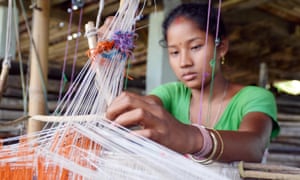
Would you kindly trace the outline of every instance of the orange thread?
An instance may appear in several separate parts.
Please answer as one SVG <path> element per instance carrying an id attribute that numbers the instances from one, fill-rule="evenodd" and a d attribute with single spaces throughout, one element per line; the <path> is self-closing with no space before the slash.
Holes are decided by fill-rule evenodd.
<path id="1" fill-rule="evenodd" d="M 101 41 L 97 44 L 96 48 L 95 48 L 88 50 L 86 54 L 87 54 L 87 56 L 93 60 L 95 60 L 95 59 L 98 53 L 99 54 L 100 54 L 106 51 L 108 51 L 112 49 L 114 45 L 114 41 Z"/>
<path id="2" fill-rule="evenodd" d="M 11 149 L 5 149 L 5 155 L 0 157 L 0 159 L 5 158 L 17 157 L 23 160 L 16 162 L 0 162 L 0 177 L 6 179 L 25 180 L 29 180 L 35 177 L 38 179 L 48 180 L 53 179 L 68 179 L 70 175 L 70 171 L 64 168 L 61 169 L 58 165 L 48 164 L 49 159 L 38 155 L 37 167 L 33 160 L 24 158 L 25 157 L 35 156 L 35 151 L 31 144 L 30 146 L 28 137 L 20 137 L 18 148 L 16 153 L 13 153 Z M 74 156 L 74 154 L 80 154 L 81 150 L 87 150 L 94 149 L 95 154 L 100 154 L 101 150 L 101 145 L 91 140 L 87 137 L 81 134 L 70 129 L 68 129 L 66 133 L 62 134 L 59 132 L 54 135 L 54 142 L 50 148 L 50 151 L 55 152 L 57 146 L 58 150 L 58 153 L 68 159 L 84 167 L 89 168 L 94 171 L 96 167 L 95 167 L 89 162 L 85 160 L 82 160 L 81 156 Z M 76 179 L 83 179 L 83 177 L 75 174 Z M 0 144 L 0 148 L 4 151 L 2 144 Z M 89 154 L 82 154 L 83 158 Z M 74 145 L 79 147 L 74 149 Z M 59 141 L 60 137 L 63 140 Z M 32 145 L 36 147 L 36 144 Z"/>
<path id="3" fill-rule="evenodd" d="M 124 70 L 124 77 L 130 80 L 133 80 L 134 78 L 128 75 L 126 70 Z"/>

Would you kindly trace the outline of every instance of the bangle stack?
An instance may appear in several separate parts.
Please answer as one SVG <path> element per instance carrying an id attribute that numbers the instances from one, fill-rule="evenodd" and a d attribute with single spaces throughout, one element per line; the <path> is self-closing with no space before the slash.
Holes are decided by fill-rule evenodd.
<path id="1" fill-rule="evenodd" d="M 211 129 L 209 130 L 203 126 L 200 126 L 196 124 L 193 124 L 193 126 L 195 126 L 199 129 L 201 133 L 203 138 L 203 142 L 202 147 L 200 151 L 189 155 L 189 157 L 194 161 L 203 164 L 209 164 L 214 162 L 212 161 L 217 161 L 222 156 L 224 149 L 224 143 L 222 138 L 219 132 L 215 130 Z"/>
<path id="2" fill-rule="evenodd" d="M 209 152 L 211 152 L 213 145 L 213 143 L 209 133 L 204 126 L 200 126 L 196 124 L 193 124 L 193 126 L 197 127 L 200 131 L 203 138 L 202 138 L 203 140 L 202 147 L 200 151 L 193 154 L 193 155 L 197 160 L 198 158 L 196 157 L 201 157 L 198 159 L 204 159 L 202 158 L 209 154 Z"/>
<path id="3" fill-rule="evenodd" d="M 216 134 L 217 134 L 218 137 L 220 141 L 220 146 L 221 144 L 220 149 L 218 156 L 214 159 L 215 161 L 219 160 L 222 155 L 223 155 L 224 149 L 224 142 L 219 132 L 215 130 L 212 129 L 212 131 Z"/>

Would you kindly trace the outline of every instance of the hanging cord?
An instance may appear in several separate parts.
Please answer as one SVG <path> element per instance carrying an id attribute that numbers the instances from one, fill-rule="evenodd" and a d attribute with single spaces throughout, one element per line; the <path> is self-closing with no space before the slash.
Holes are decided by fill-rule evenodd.
<path id="1" fill-rule="evenodd" d="M 129 76 L 129 71 L 131 67 L 131 59 L 128 59 L 128 63 L 127 68 L 125 72 L 126 73 L 125 77 L 124 88 L 125 91 L 128 87 L 128 80 L 132 80 L 133 78 Z M 146 5 L 147 1 L 145 1 L 144 0 L 143 5 L 139 13 L 136 14 L 138 14 L 135 19 L 135 21 L 137 21 L 141 20 L 141 19 L 143 16 L 143 14 L 142 14 Z M 131 58 L 133 58 L 133 55 L 131 55 Z M 138 29 L 134 28 L 136 32 L 136 30 Z M 136 24 L 135 22 L 134 24 Z M 156 6 L 155 7 L 156 9 Z"/>
<path id="2" fill-rule="evenodd" d="M 33 49 L 36 55 L 37 59 L 37 63 L 39 68 L 38 67 L 41 82 L 45 101 L 45 106 L 46 112 L 48 115 L 49 111 L 48 104 L 46 102 L 48 102 L 47 97 L 47 89 L 45 83 L 45 81 L 43 77 L 43 73 L 41 67 L 39 53 L 38 55 L 36 45 L 32 36 L 32 34 L 29 25 L 28 21 L 28 17 L 27 17 L 23 2 L 22 0 L 19 0 L 19 4 L 20 4 L 22 10 L 22 14 L 25 21 L 25 25 L 30 39 L 31 44 L 32 42 Z M 30 72 L 29 70 L 28 72 Z"/>
<path id="3" fill-rule="evenodd" d="M 204 66 L 203 70 L 202 79 L 201 87 L 200 100 L 199 109 L 198 124 L 201 125 L 202 123 L 203 104 L 203 100 L 204 86 L 205 79 L 208 74 L 206 72 L 206 65 L 207 61 L 206 63 L 207 52 L 205 50 L 205 54 L 204 58 L 205 58 L 203 62 L 203 68 Z M 205 46 L 207 46 L 208 42 L 208 38 L 209 22 L 211 6 L 211 0 L 209 0 L 208 7 L 207 20 L 206 31 L 205 42 Z"/>
<path id="4" fill-rule="evenodd" d="M 219 0 L 218 13 L 217 22 L 215 38 L 215 44 L 213 58 L 210 62 L 210 65 L 212 69 L 211 80 L 212 78 L 210 85 L 209 103 L 208 108 L 208 116 L 206 120 L 206 123 L 207 125 L 210 120 L 211 122 L 211 111 L 213 91 L 214 87 L 215 71 L 216 59 L 217 49 L 221 42 L 221 40 L 218 36 L 219 32 L 219 22 L 220 18 L 221 2 L 222 4 L 221 0 Z M 227 91 L 227 88 L 226 89 Z"/>
<path id="5" fill-rule="evenodd" d="M 13 55 L 9 55 L 9 53 L 11 45 L 11 36 L 12 36 L 11 32 L 12 12 L 12 0 L 9 0 L 8 8 L 8 12 L 7 16 L 8 16 L 7 20 L 7 24 L 6 37 L 5 54 L 4 60 L 2 65 L 5 66 L 3 65 L 10 67 L 11 65 L 11 56 Z"/>
<path id="6" fill-rule="evenodd" d="M 0 78 L 0 98 L 2 98 L 2 95 L 5 89 L 6 84 L 9 72 L 10 67 L 11 65 L 11 61 L 12 55 L 9 55 L 9 53 L 11 45 L 11 26 L 12 8 L 12 0 L 9 0 L 8 5 L 7 21 L 6 30 L 6 37 L 5 52 L 4 59 L 2 63 L 2 68 Z"/>
<path id="7" fill-rule="evenodd" d="M 131 62 L 130 64 L 131 60 L 129 58 L 128 61 L 127 68 L 125 74 L 126 72 L 124 86 L 124 90 L 127 90 L 128 86 L 128 79 L 130 78 L 129 75 L 129 70 L 131 66 Z"/>
<path id="8" fill-rule="evenodd" d="M 99 2 L 99 6 L 96 22 L 96 27 L 94 28 L 98 29 L 99 27 L 99 26 L 101 19 L 102 12 L 104 8 L 104 0 L 100 0 Z"/>
<path id="9" fill-rule="evenodd" d="M 66 76 L 65 72 L 66 70 L 67 58 L 69 46 L 69 42 L 67 39 L 65 48 L 64 59 L 62 73 L 60 85 L 60 88 L 58 102 L 62 101 L 61 100 L 63 91 L 64 91 L 64 87 Z M 68 28 L 68 32 L 67 36 L 69 36 L 71 33 L 71 29 L 73 16 L 73 12 L 71 8 L 69 8 L 68 11 L 70 13 L 69 20 Z"/>
<path id="10" fill-rule="evenodd" d="M 205 122 L 207 126 L 211 120 L 211 112 L 212 100 L 214 84 L 215 74 L 216 55 L 217 46 L 219 45 L 219 41 L 220 40 L 216 39 L 214 50 L 214 53 L 213 58 L 210 62 L 210 65 L 212 69 L 211 77 L 210 88 L 209 98 L 208 103 L 209 103 L 208 105 L 208 109 L 206 121 Z"/>
<path id="11" fill-rule="evenodd" d="M 210 91 L 208 103 L 209 103 L 208 112 L 208 116 L 205 120 L 205 124 L 208 124 L 209 119 L 210 121 L 211 111 L 211 101 L 213 92 L 214 82 L 215 67 L 216 55 L 216 49 L 218 45 L 220 40 L 218 37 L 219 25 L 220 13 L 221 5 L 222 1 L 220 0 L 219 1 L 218 14 L 216 32 L 216 37 L 214 51 L 214 56 L 210 63 L 212 70 L 210 87 Z M 198 124 L 202 125 L 202 120 L 203 106 L 202 108 L 203 102 L 204 84 L 206 76 L 208 76 L 208 75 L 205 70 L 206 68 L 205 64 L 208 62 L 204 61 L 204 68 L 202 78 L 201 90 L 199 111 Z M 207 17 L 206 34 L 205 43 L 207 46 L 209 28 L 211 7 L 211 0 L 209 0 L 208 7 Z M 205 60 L 207 56 L 207 52 L 205 52 Z"/>
<path id="12" fill-rule="evenodd" d="M 128 87 L 128 80 L 133 80 L 133 78 L 129 76 L 129 71 L 131 67 L 131 59 L 129 59 L 128 62 L 127 68 L 125 74 L 126 72 L 124 85 L 124 89 L 125 91 Z M 135 19 L 135 21 L 138 21 L 142 19 L 143 18 L 143 14 L 142 14 L 146 5 L 147 1 L 145 1 L 144 0 L 143 5 L 139 13 L 136 14 L 138 14 Z M 137 28 L 135 26 L 135 31 L 145 28 L 149 26 L 149 24 L 148 24 L 146 25 L 145 25 L 141 27 Z M 154 11 L 156 14 L 156 1 L 154 0 L 155 7 L 155 11 Z"/>
<path id="13" fill-rule="evenodd" d="M 16 44 L 18 52 L 19 67 L 20 71 L 20 75 L 22 91 L 23 107 L 23 118 L 28 116 L 28 105 L 27 107 L 28 98 L 25 83 L 24 73 L 23 66 L 23 62 L 21 52 L 20 42 L 19 39 L 18 24 L 17 16 L 15 15 L 17 14 L 15 11 L 14 16 L 14 25 L 16 40 Z M 20 133 L 21 135 L 24 134 L 25 130 L 25 121 L 18 122 L 21 123 L 22 127 Z M 16 7 L 16 3 L 17 2 L 13 1 L 14 4 L 13 7 Z"/>
<path id="14" fill-rule="evenodd" d="M 80 37 L 76 38 L 75 53 L 74 51 L 73 65 L 72 70 L 70 83 L 72 83 L 74 79 L 75 73 L 76 64 L 77 60 L 77 56 L 78 48 L 79 38 Z M 77 29 L 78 37 L 81 29 L 82 20 L 83 8 L 84 7 L 81 7 L 80 10 L 80 14 L 78 26 L 78 31 Z"/>
<path id="15" fill-rule="evenodd" d="M 21 51 L 20 43 L 19 34 L 17 26 L 18 26 L 17 16 L 14 16 L 14 23 L 16 39 L 16 43 L 18 51 L 19 67 L 20 71 L 21 85 L 22 89 L 23 103 L 23 108 L 24 110 L 23 115 L 27 115 L 27 95 L 25 82 L 24 73 L 25 75 L 23 68 L 23 61 Z"/>
<path id="16" fill-rule="evenodd" d="M 143 12 L 146 5 L 147 1 L 144 1 L 143 5 L 140 11 L 136 17 L 135 21 L 136 19 L 136 21 L 141 19 L 143 16 Z M 155 6 L 155 8 L 156 8 L 156 7 Z"/>

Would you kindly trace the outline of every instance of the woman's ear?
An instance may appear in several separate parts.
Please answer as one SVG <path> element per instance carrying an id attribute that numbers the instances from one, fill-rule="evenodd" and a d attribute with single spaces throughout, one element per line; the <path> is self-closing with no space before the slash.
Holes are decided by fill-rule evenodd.
<path id="1" fill-rule="evenodd" d="M 222 38 L 222 39 L 218 47 L 218 49 L 220 57 L 224 57 L 227 53 L 229 47 L 229 43 L 228 38 Z"/>

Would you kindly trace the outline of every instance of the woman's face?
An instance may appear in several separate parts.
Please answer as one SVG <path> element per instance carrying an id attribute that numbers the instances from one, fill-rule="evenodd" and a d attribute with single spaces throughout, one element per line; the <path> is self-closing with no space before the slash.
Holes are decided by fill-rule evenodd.
<path id="1" fill-rule="evenodd" d="M 167 31 L 167 44 L 169 57 L 169 61 L 172 68 L 178 79 L 184 83 L 187 87 L 197 89 L 201 89 L 202 79 L 203 75 L 205 75 L 205 85 L 208 84 L 211 79 L 211 68 L 209 64 L 213 58 L 214 54 L 214 49 L 215 45 L 213 37 L 209 35 L 206 44 L 206 33 L 198 28 L 194 22 L 186 18 L 182 17 L 178 17 L 172 22 Z M 217 59 L 221 58 L 217 54 Z"/>

